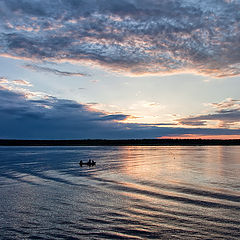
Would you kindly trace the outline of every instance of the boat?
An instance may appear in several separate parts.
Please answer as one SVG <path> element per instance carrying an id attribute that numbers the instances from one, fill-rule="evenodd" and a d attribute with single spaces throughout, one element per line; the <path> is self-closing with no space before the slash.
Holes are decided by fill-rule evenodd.
<path id="1" fill-rule="evenodd" d="M 85 165 L 90 166 L 88 167 L 93 166 L 97 165 L 96 164 L 96 162 L 90 159 L 89 160 L 88 162 L 83 162 L 82 159 L 79 163 L 79 164 L 81 167 Z"/>

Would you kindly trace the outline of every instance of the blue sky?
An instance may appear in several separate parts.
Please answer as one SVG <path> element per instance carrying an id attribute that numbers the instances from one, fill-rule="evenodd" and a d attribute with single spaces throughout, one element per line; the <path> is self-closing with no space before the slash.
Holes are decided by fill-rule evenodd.
<path id="1" fill-rule="evenodd" d="M 146 138 L 179 137 L 240 138 L 240 102 L 239 98 L 240 58 L 240 23 L 239 18 L 240 0 L 207 0 L 203 1 L 185 0 L 180 1 L 176 0 L 161 1 L 151 0 L 51 0 L 0 0 L 0 97 L 1 101 L 0 138 L 38 139 L 125 138 Z"/>

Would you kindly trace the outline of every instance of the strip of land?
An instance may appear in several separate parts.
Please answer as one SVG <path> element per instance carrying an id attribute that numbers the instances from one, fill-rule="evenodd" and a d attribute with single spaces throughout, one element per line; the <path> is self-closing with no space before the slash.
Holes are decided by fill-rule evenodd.
<path id="1" fill-rule="evenodd" d="M 226 140 L 213 139 L 209 140 L 205 139 L 137 139 L 115 140 L 96 139 L 74 140 L 27 140 L 5 139 L 0 139 L 0 146 L 187 146 L 222 145 L 240 145 L 240 139 Z"/>

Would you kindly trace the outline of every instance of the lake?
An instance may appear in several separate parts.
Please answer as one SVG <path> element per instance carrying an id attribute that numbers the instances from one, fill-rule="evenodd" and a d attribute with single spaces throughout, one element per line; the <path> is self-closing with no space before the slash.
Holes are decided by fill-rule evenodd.
<path id="1" fill-rule="evenodd" d="M 0 147 L 0 239 L 133 239 L 229 239 L 240 239 L 240 146 L 157 146 L 109 147 Z M 92 167 L 85 166 L 79 167 L 79 160 L 88 161 L 89 157 L 98 163 Z"/>

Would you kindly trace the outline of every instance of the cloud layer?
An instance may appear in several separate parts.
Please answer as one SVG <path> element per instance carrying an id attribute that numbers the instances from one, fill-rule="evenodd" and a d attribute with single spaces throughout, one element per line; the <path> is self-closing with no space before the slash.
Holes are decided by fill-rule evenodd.
<path id="1" fill-rule="evenodd" d="M 216 103 L 208 104 L 215 109 L 215 113 L 205 114 L 179 119 L 178 120 L 180 125 L 199 126 L 206 126 L 208 123 L 208 121 L 214 121 L 218 123 L 218 127 L 229 128 L 240 128 L 240 100 L 236 100 L 229 98 L 219 103 Z"/>
<path id="2" fill-rule="evenodd" d="M 114 70 L 127 72 L 131 74 L 142 74 L 171 73 L 189 71 L 217 77 L 240 75 L 240 23 L 239 18 L 240 0 L 207 0 L 203 1 L 193 0 L 104 0 L 56 0 L 52 1 L 46 0 L 0 0 L 0 55 L 10 57 L 39 60 L 96 63 Z"/>
<path id="3" fill-rule="evenodd" d="M 29 92 L 23 92 L 12 89 L 4 88 L 0 85 L 0 99 L 1 103 L 0 108 L 0 138 L 27 139 L 97 139 L 95 138 L 116 139 L 149 138 L 186 134 L 215 135 L 240 135 L 240 128 L 235 130 L 220 128 L 213 129 L 207 128 L 195 128 L 161 127 L 162 124 L 153 125 L 143 124 L 136 124 L 124 123 L 120 122 L 130 116 L 123 114 L 109 114 L 94 110 L 87 105 L 81 104 L 71 100 L 60 99 L 42 94 L 38 94 Z"/>
<path id="4" fill-rule="evenodd" d="M 52 73 L 57 75 L 64 76 L 79 76 L 77 77 L 90 76 L 84 73 L 77 72 L 61 71 L 53 68 L 45 67 L 40 66 L 31 64 L 25 64 L 23 67 L 36 71 Z"/>
<path id="5" fill-rule="evenodd" d="M 8 89 L 0 87 L 0 100 L 2 103 L 0 107 L 0 113 L 1 117 L 0 122 L 1 129 L 0 138 L 75 138 L 85 138 L 100 137 L 102 133 L 111 131 L 118 126 L 114 121 L 124 120 L 129 116 L 122 114 L 110 115 L 92 110 L 86 105 L 80 104 L 74 101 L 63 99 L 59 99 L 49 96 L 44 96 L 40 97 L 33 93 L 34 98 L 30 98 L 25 94 L 18 91 Z"/>

